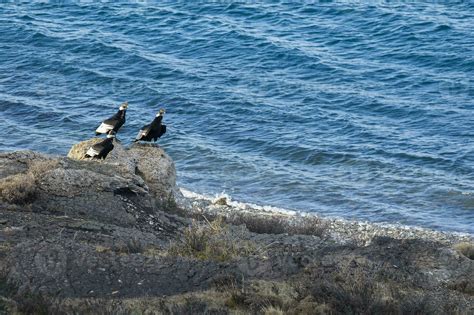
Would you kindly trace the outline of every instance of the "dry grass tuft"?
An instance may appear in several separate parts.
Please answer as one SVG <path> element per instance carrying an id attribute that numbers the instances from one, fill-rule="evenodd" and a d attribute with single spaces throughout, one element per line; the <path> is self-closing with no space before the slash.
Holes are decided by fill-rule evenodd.
<path id="1" fill-rule="evenodd" d="M 186 228 L 181 239 L 177 242 L 171 245 L 168 251 L 169 255 L 176 256 L 192 257 L 202 260 L 210 260 L 223 262 L 228 261 L 241 256 L 248 256 L 252 254 L 256 251 L 256 247 L 250 242 L 246 242 L 235 240 L 230 234 L 229 228 L 224 223 L 223 218 L 219 218 L 211 222 L 207 221 L 201 222 L 194 220 L 192 224 Z"/>
<path id="2" fill-rule="evenodd" d="M 58 167 L 59 165 L 59 161 L 57 160 L 43 160 L 39 161 L 32 161 L 29 166 L 28 172 L 34 176 L 36 178 L 40 177 L 41 176 L 49 171 L 54 169 Z"/>
<path id="3" fill-rule="evenodd" d="M 328 229 L 328 223 L 321 219 L 315 216 L 307 216 L 299 218 L 295 221 L 290 224 L 289 229 L 289 235 L 313 235 L 321 237 L 325 236 Z"/>
<path id="4" fill-rule="evenodd" d="M 52 299 L 41 294 L 36 294 L 31 293 L 22 295 L 22 298 L 17 300 L 16 307 L 17 312 L 21 314 L 33 314 L 44 315 L 51 314 L 51 310 L 54 303 Z"/>
<path id="5" fill-rule="evenodd" d="M 463 243 L 459 243 L 454 246 L 454 249 L 463 255 L 472 260 L 474 260 L 474 243 L 470 242 L 461 242 Z"/>
<path id="6" fill-rule="evenodd" d="M 250 232 L 261 234 L 284 234 L 286 233 L 290 235 L 313 235 L 321 237 L 325 235 L 328 228 L 327 223 L 318 217 L 310 216 L 301 217 L 296 219 L 292 218 L 291 219 L 283 216 L 273 215 L 264 216 L 245 213 L 237 213 L 226 219 L 228 223 L 236 225 L 245 225 Z"/>
<path id="7" fill-rule="evenodd" d="M 110 253 L 114 252 L 120 255 L 127 255 L 140 253 L 144 253 L 148 251 L 144 246 L 141 241 L 135 238 L 131 238 L 126 241 L 122 241 L 115 243 L 112 247 L 104 246 L 99 244 L 94 246 L 97 253 Z"/>
<path id="8" fill-rule="evenodd" d="M 120 242 L 116 244 L 112 247 L 112 251 L 113 251 L 119 254 L 126 255 L 139 253 L 143 253 L 145 249 L 142 243 L 139 239 L 135 238 L 132 238 L 125 242 Z"/>
<path id="9" fill-rule="evenodd" d="M 0 180 L 0 199 L 10 204 L 25 205 L 33 202 L 36 196 L 37 191 L 36 186 L 36 180 L 48 171 L 58 167 L 59 163 L 57 160 L 43 160 L 39 161 L 34 161 L 30 163 L 28 171 L 25 173 L 21 173 L 6 177 Z"/>
<path id="10" fill-rule="evenodd" d="M 229 223 L 236 225 L 245 225 L 249 231 L 254 233 L 261 234 L 282 234 L 287 233 L 288 229 L 288 224 L 286 220 L 282 217 L 272 215 L 268 216 L 256 215 L 244 213 L 236 213 L 225 220 Z"/>
<path id="11" fill-rule="evenodd" d="M 290 310 L 293 310 L 297 303 L 297 299 L 298 295 L 294 289 L 289 283 L 282 282 L 258 280 L 256 281 L 251 281 L 246 287 L 242 284 L 241 288 L 230 287 L 226 290 L 221 288 L 221 291 L 226 293 L 228 297 L 225 301 L 225 306 L 233 310 L 243 310 L 247 313 L 256 314 L 287 314 L 291 313 Z"/>
<path id="12" fill-rule="evenodd" d="M 266 306 L 262 311 L 264 315 L 284 315 L 284 313 L 282 309 L 278 307 L 270 306 Z"/>
<path id="13" fill-rule="evenodd" d="M 176 202 L 174 198 L 173 194 L 170 193 L 168 196 L 161 198 L 155 200 L 155 207 L 159 210 L 163 211 L 170 214 L 176 215 L 182 217 L 190 217 L 191 214 L 187 211 L 179 206 Z"/>
<path id="14" fill-rule="evenodd" d="M 30 203 L 35 199 L 36 193 L 36 187 L 35 183 L 34 176 L 30 174 L 18 174 L 10 176 L 0 180 L 0 199 L 8 203 L 24 205 Z"/>
<path id="15" fill-rule="evenodd" d="M 145 256 L 150 257 L 160 257 L 165 255 L 165 253 L 161 249 L 154 247 L 150 246 L 152 247 L 148 247 L 145 249 L 144 250 L 142 254 Z"/>
<path id="16" fill-rule="evenodd" d="M 100 245 L 96 245 L 95 247 L 95 251 L 98 253 L 107 253 L 111 252 L 111 249 L 108 247 L 107 247 Z"/>

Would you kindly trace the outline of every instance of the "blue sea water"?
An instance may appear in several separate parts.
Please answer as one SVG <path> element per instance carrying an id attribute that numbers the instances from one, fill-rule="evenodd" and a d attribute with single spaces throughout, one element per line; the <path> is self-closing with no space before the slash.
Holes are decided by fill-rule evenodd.
<path id="1" fill-rule="evenodd" d="M 179 185 L 200 193 L 214 194 L 224 191 L 237 200 L 353 219 L 406 224 L 444 230 L 474 233 L 474 6 L 470 1 L 390 2 L 361 1 L 272 3 L 182 2 L 97 3 L 93 1 L 55 4 L 42 1 L 30 3 L 0 2 L 0 151 L 27 149 L 65 155 L 72 144 L 91 137 L 101 120 L 111 115 L 122 101 L 129 101 L 128 121 L 118 135 L 124 143 L 129 143 L 143 124 L 149 122 L 160 107 L 165 107 L 168 133 L 159 141 L 176 162 Z"/>

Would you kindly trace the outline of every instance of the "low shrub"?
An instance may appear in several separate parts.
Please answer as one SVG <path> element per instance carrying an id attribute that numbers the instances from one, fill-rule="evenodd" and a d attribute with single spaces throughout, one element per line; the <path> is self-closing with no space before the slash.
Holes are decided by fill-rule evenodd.
<path id="1" fill-rule="evenodd" d="M 51 310 L 53 307 L 53 302 L 47 297 L 41 294 L 37 294 L 29 293 L 30 294 L 25 294 L 20 298 L 16 299 L 16 305 L 17 311 L 21 314 L 33 314 L 44 315 L 51 314 Z"/>
<path id="2" fill-rule="evenodd" d="M 143 253 L 145 249 L 142 243 L 139 239 L 135 238 L 130 238 L 128 241 L 115 244 L 112 248 L 113 251 L 120 254 L 130 254 Z"/>
<path id="3" fill-rule="evenodd" d="M 223 218 L 219 218 L 211 222 L 209 221 L 198 221 L 194 220 L 190 226 L 186 228 L 181 239 L 170 246 L 168 253 L 173 256 L 178 256 L 193 257 L 202 260 L 227 261 L 239 256 L 247 256 L 255 252 L 255 246 L 249 242 L 243 242 L 235 239 L 230 235 L 228 227 L 224 223 Z"/>
<path id="4" fill-rule="evenodd" d="M 245 225 L 250 232 L 261 234 L 282 234 L 286 233 L 290 235 L 313 235 L 323 237 L 328 229 L 327 223 L 321 219 L 315 216 L 307 216 L 294 219 L 281 216 L 271 215 L 266 216 L 238 213 L 226 218 L 226 221 L 231 224 L 238 225 Z"/>
<path id="5" fill-rule="evenodd" d="M 159 199 L 156 199 L 155 203 L 155 207 L 159 210 L 163 211 L 170 214 L 176 215 L 182 217 L 188 217 L 191 215 L 188 212 L 177 204 L 173 195 L 171 193 L 167 196 Z"/>
<path id="6" fill-rule="evenodd" d="M 267 306 L 269 307 L 265 307 L 262 311 L 264 315 L 284 315 L 284 312 L 280 308 L 272 306 Z"/>
<path id="7" fill-rule="evenodd" d="M 298 219 L 290 224 L 288 233 L 291 235 L 313 235 L 321 237 L 325 237 L 328 227 L 327 223 L 322 219 L 315 216 L 305 216 Z"/>
<path id="8" fill-rule="evenodd" d="M 10 176 L 0 180 L 0 199 L 8 203 L 15 204 L 24 205 L 30 203 L 35 199 L 36 193 L 36 188 L 34 176 L 30 174 L 18 174 Z"/>
<path id="9" fill-rule="evenodd" d="M 41 176 L 47 172 L 56 168 L 60 165 L 58 160 L 41 160 L 39 161 L 32 161 L 29 166 L 28 172 L 34 176 L 36 178 L 40 177 Z"/>
<path id="10" fill-rule="evenodd" d="M 472 260 L 474 260 L 474 243 L 470 242 L 463 242 L 456 244 L 454 247 L 454 249 L 463 255 Z"/>
<path id="11" fill-rule="evenodd" d="M 226 218 L 226 221 L 231 224 L 238 225 L 245 225 L 249 231 L 254 233 L 261 234 L 283 234 L 288 232 L 289 227 L 288 223 L 284 218 L 275 216 L 266 216 L 247 214 L 242 213 L 238 213 Z"/>

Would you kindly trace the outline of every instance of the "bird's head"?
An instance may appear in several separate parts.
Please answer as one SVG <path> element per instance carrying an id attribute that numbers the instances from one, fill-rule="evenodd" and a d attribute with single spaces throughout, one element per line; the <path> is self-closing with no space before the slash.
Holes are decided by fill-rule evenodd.
<path id="1" fill-rule="evenodd" d="M 159 116 L 164 116 L 164 115 L 166 111 L 164 108 L 161 108 L 157 114 L 156 116 L 158 117 Z"/>
<path id="2" fill-rule="evenodd" d="M 119 110 L 126 110 L 128 107 L 128 102 L 125 102 L 121 104 L 119 108 Z"/>
<path id="3" fill-rule="evenodd" d="M 116 132 L 112 130 L 108 132 L 107 137 L 107 138 L 111 139 L 109 138 L 115 138 L 116 136 Z"/>

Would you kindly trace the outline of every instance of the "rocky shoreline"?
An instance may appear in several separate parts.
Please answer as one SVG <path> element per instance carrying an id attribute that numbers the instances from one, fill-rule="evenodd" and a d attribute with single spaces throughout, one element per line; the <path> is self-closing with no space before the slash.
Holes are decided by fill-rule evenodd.
<path id="1" fill-rule="evenodd" d="M 67 157 L 55 157 L 27 151 L 0 154 L 0 314 L 20 313 L 59 314 L 304 314 L 381 314 L 470 314 L 474 312 L 474 247 L 472 235 L 437 232 L 432 230 L 355 222 L 275 211 L 251 205 L 244 205 L 222 198 L 211 199 L 179 189 L 176 185 L 176 172 L 173 161 L 162 148 L 152 145 L 136 144 L 127 149 L 118 143 L 105 162 L 83 160 L 85 150 L 98 139 L 92 139 L 73 146 Z"/>
<path id="2" fill-rule="evenodd" d="M 354 221 L 337 218 L 331 218 L 318 216 L 310 213 L 301 213 L 294 211 L 281 209 L 273 207 L 268 207 L 232 201 L 228 195 L 219 195 L 214 198 L 200 194 L 195 193 L 185 189 L 181 189 L 183 197 L 179 202 L 182 207 L 198 213 L 205 213 L 209 215 L 215 215 L 230 216 L 236 213 L 240 213 L 263 217 L 274 217 L 290 221 L 299 221 L 314 217 L 320 220 L 321 224 L 326 226 L 328 237 L 341 244 L 353 243 L 360 246 L 365 246 L 370 245 L 371 241 L 376 237 L 381 236 L 391 237 L 397 239 L 421 239 L 439 242 L 447 245 L 451 245 L 462 242 L 474 242 L 474 235 L 466 233 L 447 232 L 412 226 L 404 226 L 395 224 L 377 223 L 373 223 L 365 221 Z"/>

